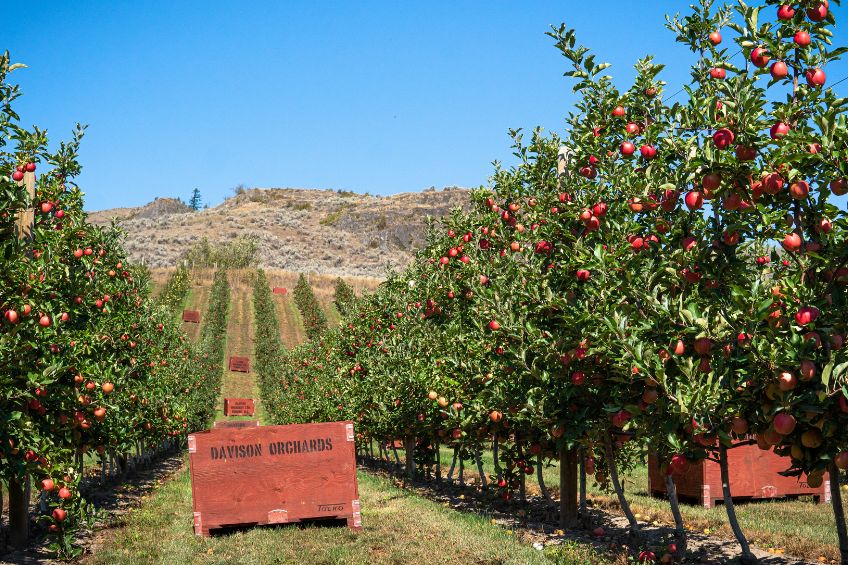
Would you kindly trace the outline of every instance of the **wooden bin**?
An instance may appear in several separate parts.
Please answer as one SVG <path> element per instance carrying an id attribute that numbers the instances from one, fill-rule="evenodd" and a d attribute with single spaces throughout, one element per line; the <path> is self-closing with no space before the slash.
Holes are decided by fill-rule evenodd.
<path id="1" fill-rule="evenodd" d="M 225 420 L 218 420 L 213 423 L 213 429 L 230 428 L 235 428 L 256 427 L 260 425 L 259 420 L 233 420 L 229 421 Z"/>
<path id="2" fill-rule="evenodd" d="M 224 416 L 253 416 L 255 411 L 254 400 L 251 398 L 224 398 Z"/>
<path id="3" fill-rule="evenodd" d="M 231 356 L 229 360 L 229 371 L 234 372 L 239 372 L 250 373 L 250 361 L 248 357 Z"/>
<path id="4" fill-rule="evenodd" d="M 353 424 L 348 422 L 215 429 L 188 435 L 195 535 L 208 536 L 211 530 L 236 526 L 278 524 L 320 519 L 344 519 L 351 529 L 358 531 L 362 528 L 357 483 Z"/>
<path id="5" fill-rule="evenodd" d="M 200 323 L 200 315 L 199 311 L 193 310 L 184 310 L 183 313 L 182 319 L 184 322 L 195 323 Z"/>
<path id="6" fill-rule="evenodd" d="M 826 474 L 822 486 L 812 489 L 802 480 L 796 477 L 784 477 L 778 473 L 787 470 L 790 465 L 789 459 L 778 455 L 771 451 L 760 450 L 756 445 L 741 445 L 728 450 L 728 466 L 731 493 L 734 500 L 770 499 L 804 495 L 813 496 L 818 503 L 830 503 L 829 479 Z M 716 502 L 724 500 L 719 466 L 717 462 L 706 461 L 691 463 L 686 471 L 673 475 L 678 495 L 681 499 L 700 500 L 704 508 L 712 508 Z M 653 496 L 664 496 L 666 492 L 665 479 L 659 467 L 658 458 L 651 453 L 648 460 L 649 474 L 649 490 Z"/>

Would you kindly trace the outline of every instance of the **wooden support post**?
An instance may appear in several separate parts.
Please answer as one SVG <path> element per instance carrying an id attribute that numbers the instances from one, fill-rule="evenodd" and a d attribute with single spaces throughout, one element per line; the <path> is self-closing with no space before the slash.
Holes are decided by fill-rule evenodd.
<path id="1" fill-rule="evenodd" d="M 577 469 L 577 450 L 563 446 L 560 451 L 560 527 L 563 529 L 570 528 L 576 521 L 578 517 L 578 491 L 577 478 L 578 474 Z"/>

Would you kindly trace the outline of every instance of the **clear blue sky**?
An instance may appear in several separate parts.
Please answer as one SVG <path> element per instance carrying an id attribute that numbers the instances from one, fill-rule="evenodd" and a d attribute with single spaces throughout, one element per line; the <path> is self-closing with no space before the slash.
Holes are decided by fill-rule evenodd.
<path id="1" fill-rule="evenodd" d="M 477 186 L 486 182 L 494 159 L 509 161 L 508 127 L 560 129 L 573 101 L 563 59 L 544 34 L 550 24 L 564 22 L 578 30 L 578 38 L 614 67 L 608 71 L 626 88 L 636 59 L 650 52 L 668 66 L 664 76 L 674 90 L 687 79 L 691 56 L 664 28 L 664 12 L 687 12 L 689 2 L 663 1 L 426 2 L 415 5 L 393 2 L 315 2 L 188 0 L 106 1 L 6 0 L 0 49 L 10 49 L 13 60 L 30 66 L 12 75 L 26 93 L 17 106 L 25 123 L 49 128 L 53 141 L 66 137 L 76 120 L 90 125 L 80 156 L 85 170 L 79 180 L 87 195 L 87 209 L 140 205 L 159 195 L 187 198 L 196 186 L 210 205 L 218 204 L 235 186 L 331 188 L 385 194 L 449 185 Z M 848 76 L 848 64 L 827 68 L 830 82 Z M 835 43 L 844 44 L 845 32 L 840 30 Z M 847 9 L 835 8 L 838 20 Z"/>

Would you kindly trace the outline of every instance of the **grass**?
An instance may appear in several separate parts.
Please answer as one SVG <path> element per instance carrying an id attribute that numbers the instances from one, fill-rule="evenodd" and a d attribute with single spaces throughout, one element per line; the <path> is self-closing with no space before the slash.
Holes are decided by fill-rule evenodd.
<path id="1" fill-rule="evenodd" d="M 838 561 L 839 554 L 833 514 L 830 504 L 816 504 L 809 496 L 796 499 L 743 502 L 735 505 L 740 524 L 750 541 L 760 547 L 816 561 L 821 557 Z M 667 500 L 650 496 L 648 490 L 648 471 L 646 466 L 638 466 L 624 481 L 627 498 L 639 521 L 673 525 L 673 518 Z M 720 504 L 712 509 L 705 509 L 699 504 L 681 503 L 681 513 L 688 529 L 717 535 L 727 538 L 733 538 L 724 507 Z M 590 478 L 587 483 L 589 498 L 596 506 L 619 512 L 620 508 L 614 493 L 600 490 Z M 543 478 L 553 497 L 558 497 L 559 477 L 558 464 L 543 468 Z M 484 470 L 488 476 L 495 472 L 491 451 L 484 451 L 482 458 Z M 442 447 L 441 454 L 443 472 L 447 473 L 452 457 L 452 450 Z M 465 461 L 465 481 L 478 476 L 475 464 Z M 535 474 L 527 478 L 528 492 L 538 492 Z M 848 496 L 842 498 L 848 502 Z"/>
<path id="2" fill-rule="evenodd" d="M 571 544 L 541 552 L 521 542 L 508 532 L 475 515 L 459 513 L 395 487 L 388 480 L 359 472 L 359 484 L 364 530 L 357 534 L 344 527 L 288 526 L 254 528 L 232 534 L 205 539 L 195 536 L 192 530 L 191 485 L 187 466 L 172 480 L 166 483 L 138 509 L 131 513 L 122 527 L 110 533 L 105 544 L 84 562 L 90 564 L 204 564 L 219 563 L 248 564 L 287 563 L 333 564 L 350 563 L 429 563 L 437 562 L 510 564 L 561 563 L 604 563 L 603 559 L 585 546 Z"/>

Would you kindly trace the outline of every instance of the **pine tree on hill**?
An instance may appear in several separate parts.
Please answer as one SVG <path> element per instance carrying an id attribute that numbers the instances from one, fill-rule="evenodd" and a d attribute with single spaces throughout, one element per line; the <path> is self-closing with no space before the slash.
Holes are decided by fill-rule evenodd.
<path id="1" fill-rule="evenodd" d="M 202 207 L 202 202 L 200 192 L 198 188 L 194 188 L 191 198 L 188 205 L 191 208 L 195 211 L 197 211 Z"/>

